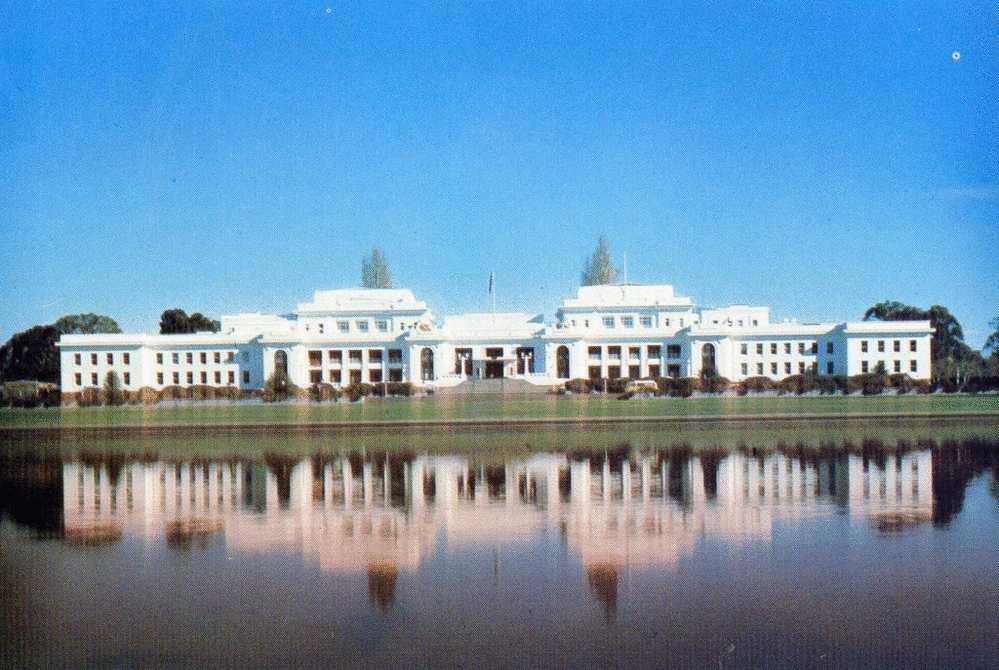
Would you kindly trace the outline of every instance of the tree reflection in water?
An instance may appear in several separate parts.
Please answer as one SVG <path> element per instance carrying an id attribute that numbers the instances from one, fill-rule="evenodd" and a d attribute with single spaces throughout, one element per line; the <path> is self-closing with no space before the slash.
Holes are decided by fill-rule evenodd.
<path id="1" fill-rule="evenodd" d="M 591 589 L 604 608 L 606 618 L 609 622 L 616 616 L 619 580 L 618 568 L 613 564 L 605 562 L 591 564 L 587 569 L 587 579 Z"/>
<path id="2" fill-rule="evenodd" d="M 369 599 L 383 613 L 389 612 L 395 600 L 395 589 L 399 571 L 396 565 L 386 562 L 374 562 L 369 565 L 367 570 Z"/>

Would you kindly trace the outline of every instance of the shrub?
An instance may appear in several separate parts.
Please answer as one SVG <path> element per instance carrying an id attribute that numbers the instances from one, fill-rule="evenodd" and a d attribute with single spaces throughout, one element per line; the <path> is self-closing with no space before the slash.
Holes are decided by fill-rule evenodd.
<path id="1" fill-rule="evenodd" d="M 976 393 L 989 391 L 999 389 L 999 377 L 995 376 L 976 376 L 968 379 L 963 385 L 962 390 L 968 393 Z"/>
<path id="2" fill-rule="evenodd" d="M 726 378 L 716 374 L 713 370 L 701 375 L 698 380 L 697 389 L 703 392 L 710 393 L 721 393 L 728 389 L 731 385 L 730 381 Z"/>
<path id="3" fill-rule="evenodd" d="M 236 400 L 241 399 L 243 395 L 241 390 L 235 386 L 230 385 L 223 387 L 219 387 L 215 389 L 215 397 L 221 399 Z"/>
<path id="4" fill-rule="evenodd" d="M 913 380 L 906 374 L 894 374 L 888 377 L 888 383 L 891 388 L 896 389 L 898 393 L 902 394 L 911 392 L 915 386 Z"/>
<path id="5" fill-rule="evenodd" d="M 773 380 L 768 377 L 762 376 L 754 376 L 743 380 L 736 385 L 736 392 L 742 397 L 748 393 L 758 393 L 775 390 L 777 386 Z"/>
<path id="6" fill-rule="evenodd" d="M 291 396 L 298 396 L 298 388 L 288 380 L 287 374 L 279 370 L 275 370 L 266 381 L 263 393 L 263 401 L 270 402 L 284 400 Z"/>
<path id="7" fill-rule="evenodd" d="M 8 382 L 3 384 L 3 396 L 6 403 L 11 407 L 37 407 L 41 402 L 39 386 L 36 382 Z"/>
<path id="8" fill-rule="evenodd" d="M 592 384 L 590 380 L 581 378 L 574 379 L 571 379 L 565 382 L 565 390 L 575 394 L 589 394 L 592 390 Z"/>
<path id="9" fill-rule="evenodd" d="M 687 377 L 683 378 L 671 379 L 669 396 L 674 397 L 679 397 L 686 398 L 691 396 L 698 387 L 699 379 Z"/>
<path id="10" fill-rule="evenodd" d="M 310 388 L 310 399 L 317 402 L 323 402 L 336 400 L 339 395 L 337 389 L 328 383 L 315 383 Z"/>
<path id="11" fill-rule="evenodd" d="M 877 395 L 883 392 L 887 384 L 887 379 L 885 375 L 874 373 L 854 375 L 848 378 L 848 389 L 851 394 L 859 391 L 864 395 Z"/>
<path id="12" fill-rule="evenodd" d="M 611 393 L 624 393 L 630 380 L 627 378 L 616 378 L 612 379 L 607 379 L 604 387 L 606 392 Z"/>
<path id="13" fill-rule="evenodd" d="M 348 385 L 344 388 L 343 393 L 350 401 L 355 402 L 366 396 L 372 395 L 374 388 L 369 384 L 361 382 Z"/>
<path id="14" fill-rule="evenodd" d="M 105 404 L 112 405 L 120 405 L 125 402 L 120 381 L 118 375 L 115 371 L 111 370 L 106 374 L 103 389 L 103 395 L 102 399 Z"/>
<path id="15" fill-rule="evenodd" d="M 96 387 L 87 387 L 80 393 L 77 404 L 82 407 L 96 406 L 100 404 L 100 393 Z"/>
<path id="16" fill-rule="evenodd" d="M 414 388 L 412 382 L 388 382 L 386 389 L 387 394 L 391 396 L 411 397 L 414 393 Z"/>

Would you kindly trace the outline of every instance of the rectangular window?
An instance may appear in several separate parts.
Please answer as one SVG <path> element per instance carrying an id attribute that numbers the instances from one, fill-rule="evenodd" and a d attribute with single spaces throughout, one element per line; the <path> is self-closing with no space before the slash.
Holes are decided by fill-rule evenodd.
<path id="1" fill-rule="evenodd" d="M 913 359 L 914 360 L 910 360 L 910 372 L 917 372 L 917 360 Z"/>
<path id="2" fill-rule="evenodd" d="M 771 355 L 776 355 L 777 353 L 777 343 L 771 343 L 770 346 L 770 351 Z"/>
<path id="3" fill-rule="evenodd" d="M 832 341 L 828 341 L 826 345 L 826 350 L 827 354 L 831 354 L 834 353 L 834 344 Z"/>
<path id="4" fill-rule="evenodd" d="M 636 380 L 640 378 L 640 365 L 632 365 L 627 369 L 629 370 L 628 377 L 631 379 Z"/>
<path id="5" fill-rule="evenodd" d="M 804 374 L 805 372 L 805 363 L 803 362 L 799 362 L 798 366 L 798 370 L 799 374 Z"/>
<path id="6" fill-rule="evenodd" d="M 320 334 L 324 334 L 325 330 L 325 325 L 323 322 L 319 322 L 321 323 L 318 323 L 318 329 Z"/>
<path id="7" fill-rule="evenodd" d="M 126 352 L 127 353 L 123 353 L 123 364 L 125 365 L 129 365 L 130 363 L 130 354 Z"/>
<path id="8" fill-rule="evenodd" d="M 681 345 L 670 344 L 672 345 L 667 345 L 667 358 L 676 359 L 681 357 Z"/>
<path id="9" fill-rule="evenodd" d="M 764 351 L 763 343 L 757 343 L 756 347 L 756 351 L 757 355 L 761 355 L 765 352 Z"/>
<path id="10" fill-rule="evenodd" d="M 763 363 L 757 363 L 756 366 L 756 371 L 757 375 L 763 375 L 764 373 L 764 367 Z"/>
<path id="11" fill-rule="evenodd" d="M 80 373 L 75 373 L 74 377 L 75 385 L 78 386 L 82 386 L 82 374 Z"/>
<path id="12" fill-rule="evenodd" d="M 180 373 L 176 371 L 172 373 L 172 381 L 174 385 L 179 385 L 180 383 Z"/>
<path id="13" fill-rule="evenodd" d="M 667 365 L 667 373 L 669 377 L 674 378 L 678 378 L 680 375 L 680 366 L 675 364 Z"/>
<path id="14" fill-rule="evenodd" d="M 113 365 L 113 353 L 107 353 L 106 356 L 107 364 L 112 365 Z"/>
<path id="15" fill-rule="evenodd" d="M 670 320 L 671 319 L 667 318 L 665 320 L 665 327 L 668 328 L 670 327 Z"/>
<path id="16" fill-rule="evenodd" d="M 885 344 L 884 340 L 878 340 L 877 345 L 877 351 L 880 352 L 884 352 L 885 350 Z"/>
<path id="17" fill-rule="evenodd" d="M 341 370 L 330 370 L 329 373 L 330 378 L 330 382 L 336 384 L 340 384 L 342 380 L 342 375 Z"/>
<path id="18" fill-rule="evenodd" d="M 622 317 L 621 322 L 622 320 L 622 327 L 627 328 L 634 328 L 634 321 L 633 317 Z"/>
<path id="19" fill-rule="evenodd" d="M 208 381 L 207 377 L 207 373 L 206 371 L 202 371 L 201 373 L 200 371 L 200 383 L 203 385 L 207 384 Z"/>
<path id="20" fill-rule="evenodd" d="M 916 352 L 917 350 L 917 340 L 913 340 L 915 339 L 909 341 L 909 348 L 910 352 Z"/>
<path id="21" fill-rule="evenodd" d="M 900 352 L 901 350 L 901 341 L 899 340 L 894 340 L 893 343 L 893 351 L 896 352 Z"/>
<path id="22" fill-rule="evenodd" d="M 80 353 L 75 353 L 74 356 L 74 364 L 78 366 L 82 365 L 82 357 Z"/>
<path id="23" fill-rule="evenodd" d="M 748 355 L 748 344 L 743 342 L 740 346 L 740 351 L 741 355 Z"/>
<path id="24" fill-rule="evenodd" d="M 865 374 L 869 372 L 869 364 L 867 360 L 861 362 L 861 371 L 864 375 Z"/>
<path id="25" fill-rule="evenodd" d="M 164 376 L 162 372 L 158 372 L 156 376 L 157 384 L 158 385 L 163 385 L 164 381 Z"/>
<path id="26" fill-rule="evenodd" d="M 126 386 L 130 385 L 130 373 L 128 372 L 124 372 L 123 375 L 123 381 L 125 386 Z"/>
<path id="27" fill-rule="evenodd" d="M 368 351 L 368 355 L 369 363 L 382 363 L 382 350 L 378 349 L 372 349 Z"/>
<path id="28" fill-rule="evenodd" d="M 382 380 L 382 369 L 370 369 L 369 372 L 369 378 L 370 382 L 375 383 L 380 383 Z"/>
<path id="29" fill-rule="evenodd" d="M 92 373 L 91 376 L 91 382 L 92 386 L 97 386 L 98 382 L 98 377 L 97 373 Z"/>
<path id="30" fill-rule="evenodd" d="M 193 372 L 187 372 L 186 375 L 187 384 L 193 384 Z"/>
<path id="31" fill-rule="evenodd" d="M 798 345 L 798 351 L 799 355 L 803 355 L 805 352 L 805 343 L 803 342 L 799 342 Z"/>
<path id="32" fill-rule="evenodd" d="M 375 323 L 376 329 L 380 332 L 388 332 L 388 322 L 385 320 L 376 320 Z"/>
<path id="33" fill-rule="evenodd" d="M 230 385 L 234 385 L 235 383 L 235 372 L 231 370 L 230 369 L 227 373 L 227 384 Z"/>
<path id="34" fill-rule="evenodd" d="M 362 359 L 362 354 L 361 350 L 349 350 L 349 362 L 352 364 L 357 363 L 361 363 Z"/>
<path id="35" fill-rule="evenodd" d="M 349 321 L 337 321 L 338 330 L 342 333 L 349 333 Z"/>
<path id="36" fill-rule="evenodd" d="M 244 384 L 249 384 L 250 382 L 250 375 L 249 371 L 243 371 L 242 375 L 242 379 Z"/>
<path id="37" fill-rule="evenodd" d="M 644 317 L 640 317 L 640 324 L 642 328 L 652 328 L 652 318 L 647 316 L 642 316 Z"/>
<path id="38" fill-rule="evenodd" d="M 172 363 L 176 365 L 180 363 L 180 359 L 179 352 L 175 352 L 173 353 L 172 354 Z"/>
<path id="39" fill-rule="evenodd" d="M 92 353 L 91 356 L 91 364 L 93 365 L 97 365 L 98 363 L 98 356 L 96 353 Z"/>
<path id="40" fill-rule="evenodd" d="M 649 359 L 657 359 L 661 358 L 661 345 L 649 345 L 647 349 L 647 354 Z"/>
<path id="41" fill-rule="evenodd" d="M 608 366 L 608 378 L 616 379 L 621 377 L 621 370 L 620 366 Z"/>
<path id="42" fill-rule="evenodd" d="M 310 367 L 320 367 L 322 363 L 322 352 L 319 350 L 308 350 L 308 359 Z"/>
<path id="43" fill-rule="evenodd" d="M 214 374 L 214 383 L 218 385 L 222 384 L 221 383 L 221 371 L 215 371 Z"/>
<path id="44" fill-rule="evenodd" d="M 861 352 L 863 353 L 867 353 L 869 348 L 868 347 L 868 341 L 866 340 L 862 340 L 861 343 Z"/>
<path id="45" fill-rule="evenodd" d="M 629 347 L 629 359 L 639 359 L 641 355 L 641 347 Z"/>
<path id="46" fill-rule="evenodd" d="M 314 370 L 310 370 L 309 374 L 310 376 L 310 383 L 315 384 L 321 383 L 322 379 L 322 369 L 316 369 Z"/>
<path id="47" fill-rule="evenodd" d="M 741 373 L 744 377 L 748 375 L 748 364 L 746 363 L 742 363 L 741 366 Z"/>
<path id="48" fill-rule="evenodd" d="M 498 359 L 503 357 L 503 347 L 498 347 L 496 348 L 487 348 L 485 352 L 486 357 L 492 359 Z"/>
<path id="49" fill-rule="evenodd" d="M 817 341 L 813 341 L 812 343 L 811 341 L 811 353 L 813 354 L 817 354 L 818 352 L 818 345 Z"/>
<path id="50" fill-rule="evenodd" d="M 753 319 L 752 321 L 752 325 L 753 327 L 757 327 L 758 325 L 758 321 L 757 319 Z"/>
<path id="51" fill-rule="evenodd" d="M 187 364 L 193 364 L 193 352 L 187 352 L 186 355 L 186 360 Z"/>
<path id="52" fill-rule="evenodd" d="M 771 362 L 770 367 L 771 374 L 776 375 L 778 371 L 778 367 L 776 362 Z"/>
<path id="53" fill-rule="evenodd" d="M 207 364 L 207 352 L 203 351 L 201 352 L 200 353 L 200 363 L 203 364 Z"/>
<path id="54" fill-rule="evenodd" d="M 391 370 L 390 368 L 388 376 L 389 382 L 402 382 L 402 370 L 397 368 Z"/>
<path id="55" fill-rule="evenodd" d="M 785 354 L 791 354 L 791 346 L 792 346 L 790 342 L 785 342 L 784 344 L 784 348 Z"/>
<path id="56" fill-rule="evenodd" d="M 230 351 L 226 353 L 226 362 L 229 363 L 233 363 L 235 360 L 235 356 L 236 352 Z"/>
<path id="57" fill-rule="evenodd" d="M 388 360 L 390 364 L 402 364 L 402 350 L 396 349 L 390 349 L 388 352 Z"/>
<path id="58" fill-rule="evenodd" d="M 588 354 L 590 358 L 601 358 L 602 353 L 601 352 L 601 346 L 590 346 L 588 349 Z"/>
<path id="59" fill-rule="evenodd" d="M 368 332 L 369 328 L 369 324 L 367 320 L 359 320 L 355 322 L 358 331 L 364 333 Z"/>
<path id="60" fill-rule="evenodd" d="M 827 362 L 826 370 L 827 374 L 831 375 L 834 374 L 835 368 L 834 364 L 831 360 Z"/>
<path id="61" fill-rule="evenodd" d="M 342 365 L 342 351 L 338 350 L 328 350 L 328 357 L 333 365 Z"/>
<path id="62" fill-rule="evenodd" d="M 605 328 L 613 329 L 615 326 L 615 322 L 614 317 L 603 317 L 602 321 Z"/>
<path id="63" fill-rule="evenodd" d="M 785 362 L 784 365 L 784 373 L 787 374 L 791 374 L 791 363 L 789 362 Z"/>
<path id="64" fill-rule="evenodd" d="M 893 363 L 893 370 L 896 374 L 901 372 L 901 361 L 897 360 L 896 359 Z"/>
<path id="65" fill-rule="evenodd" d="M 612 360 L 620 360 L 621 356 L 621 346 L 608 346 L 608 358 Z"/>
<path id="66" fill-rule="evenodd" d="M 156 362 L 159 366 L 163 364 L 163 355 L 161 352 L 156 354 Z"/>
<path id="67" fill-rule="evenodd" d="M 361 370 L 351 370 L 349 373 L 349 378 L 350 384 L 355 385 L 361 383 L 362 379 L 362 375 Z"/>
<path id="68" fill-rule="evenodd" d="M 213 354 L 213 360 L 215 364 L 220 364 L 221 362 L 221 352 L 216 350 Z"/>
<path id="69" fill-rule="evenodd" d="M 601 379 L 601 370 L 600 366 L 591 366 L 588 368 L 589 378 L 592 380 Z"/>
<path id="70" fill-rule="evenodd" d="M 649 377 L 653 379 L 660 377 L 660 367 L 657 363 L 656 365 L 649 365 Z"/>

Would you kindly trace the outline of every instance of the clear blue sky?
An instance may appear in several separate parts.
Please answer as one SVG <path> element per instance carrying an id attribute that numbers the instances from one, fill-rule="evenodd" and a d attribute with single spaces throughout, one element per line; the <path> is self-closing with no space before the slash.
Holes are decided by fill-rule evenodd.
<path id="1" fill-rule="evenodd" d="M 398 285 L 410 287 L 439 314 L 488 309 L 487 274 L 496 270 L 499 309 L 551 312 L 572 289 L 599 233 L 607 234 L 618 261 L 626 252 L 632 282 L 668 282 L 703 305 L 745 302 L 771 305 L 775 317 L 833 320 L 859 318 L 868 305 L 884 299 L 949 306 L 964 325 L 969 345 L 980 347 L 999 308 L 999 17 L 992 3 L 713 3 L 713 7 L 612 2 L 540 8 L 541 3 L 256 3 L 65 3 L 0 0 L 0 337 L 69 312 L 94 311 L 116 317 L 125 330 L 154 330 L 161 310 L 174 306 L 215 316 L 238 310 L 288 311 L 317 289 L 357 285 L 362 254 L 376 244 L 385 250 Z"/>

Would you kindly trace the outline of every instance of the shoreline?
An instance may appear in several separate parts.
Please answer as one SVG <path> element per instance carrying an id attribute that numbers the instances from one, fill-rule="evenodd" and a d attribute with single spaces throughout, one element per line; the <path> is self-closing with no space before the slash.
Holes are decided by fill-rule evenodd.
<path id="1" fill-rule="evenodd" d="M 453 430 L 483 428 L 577 427 L 596 426 L 691 426 L 746 425 L 830 422 L 857 423 L 867 421 L 889 421 L 896 423 L 910 420 L 952 422 L 971 420 L 993 420 L 999 423 L 999 411 L 959 411 L 945 412 L 916 412 L 785 413 L 709 415 L 701 414 L 662 416 L 608 416 L 494 417 L 435 419 L 362 420 L 233 423 L 213 422 L 189 423 L 157 423 L 125 425 L 0 426 L 0 435 L 20 436 L 64 434 L 90 436 L 187 433 L 253 433 L 258 432 L 309 433 L 338 432 L 374 432 L 405 429 Z"/>

